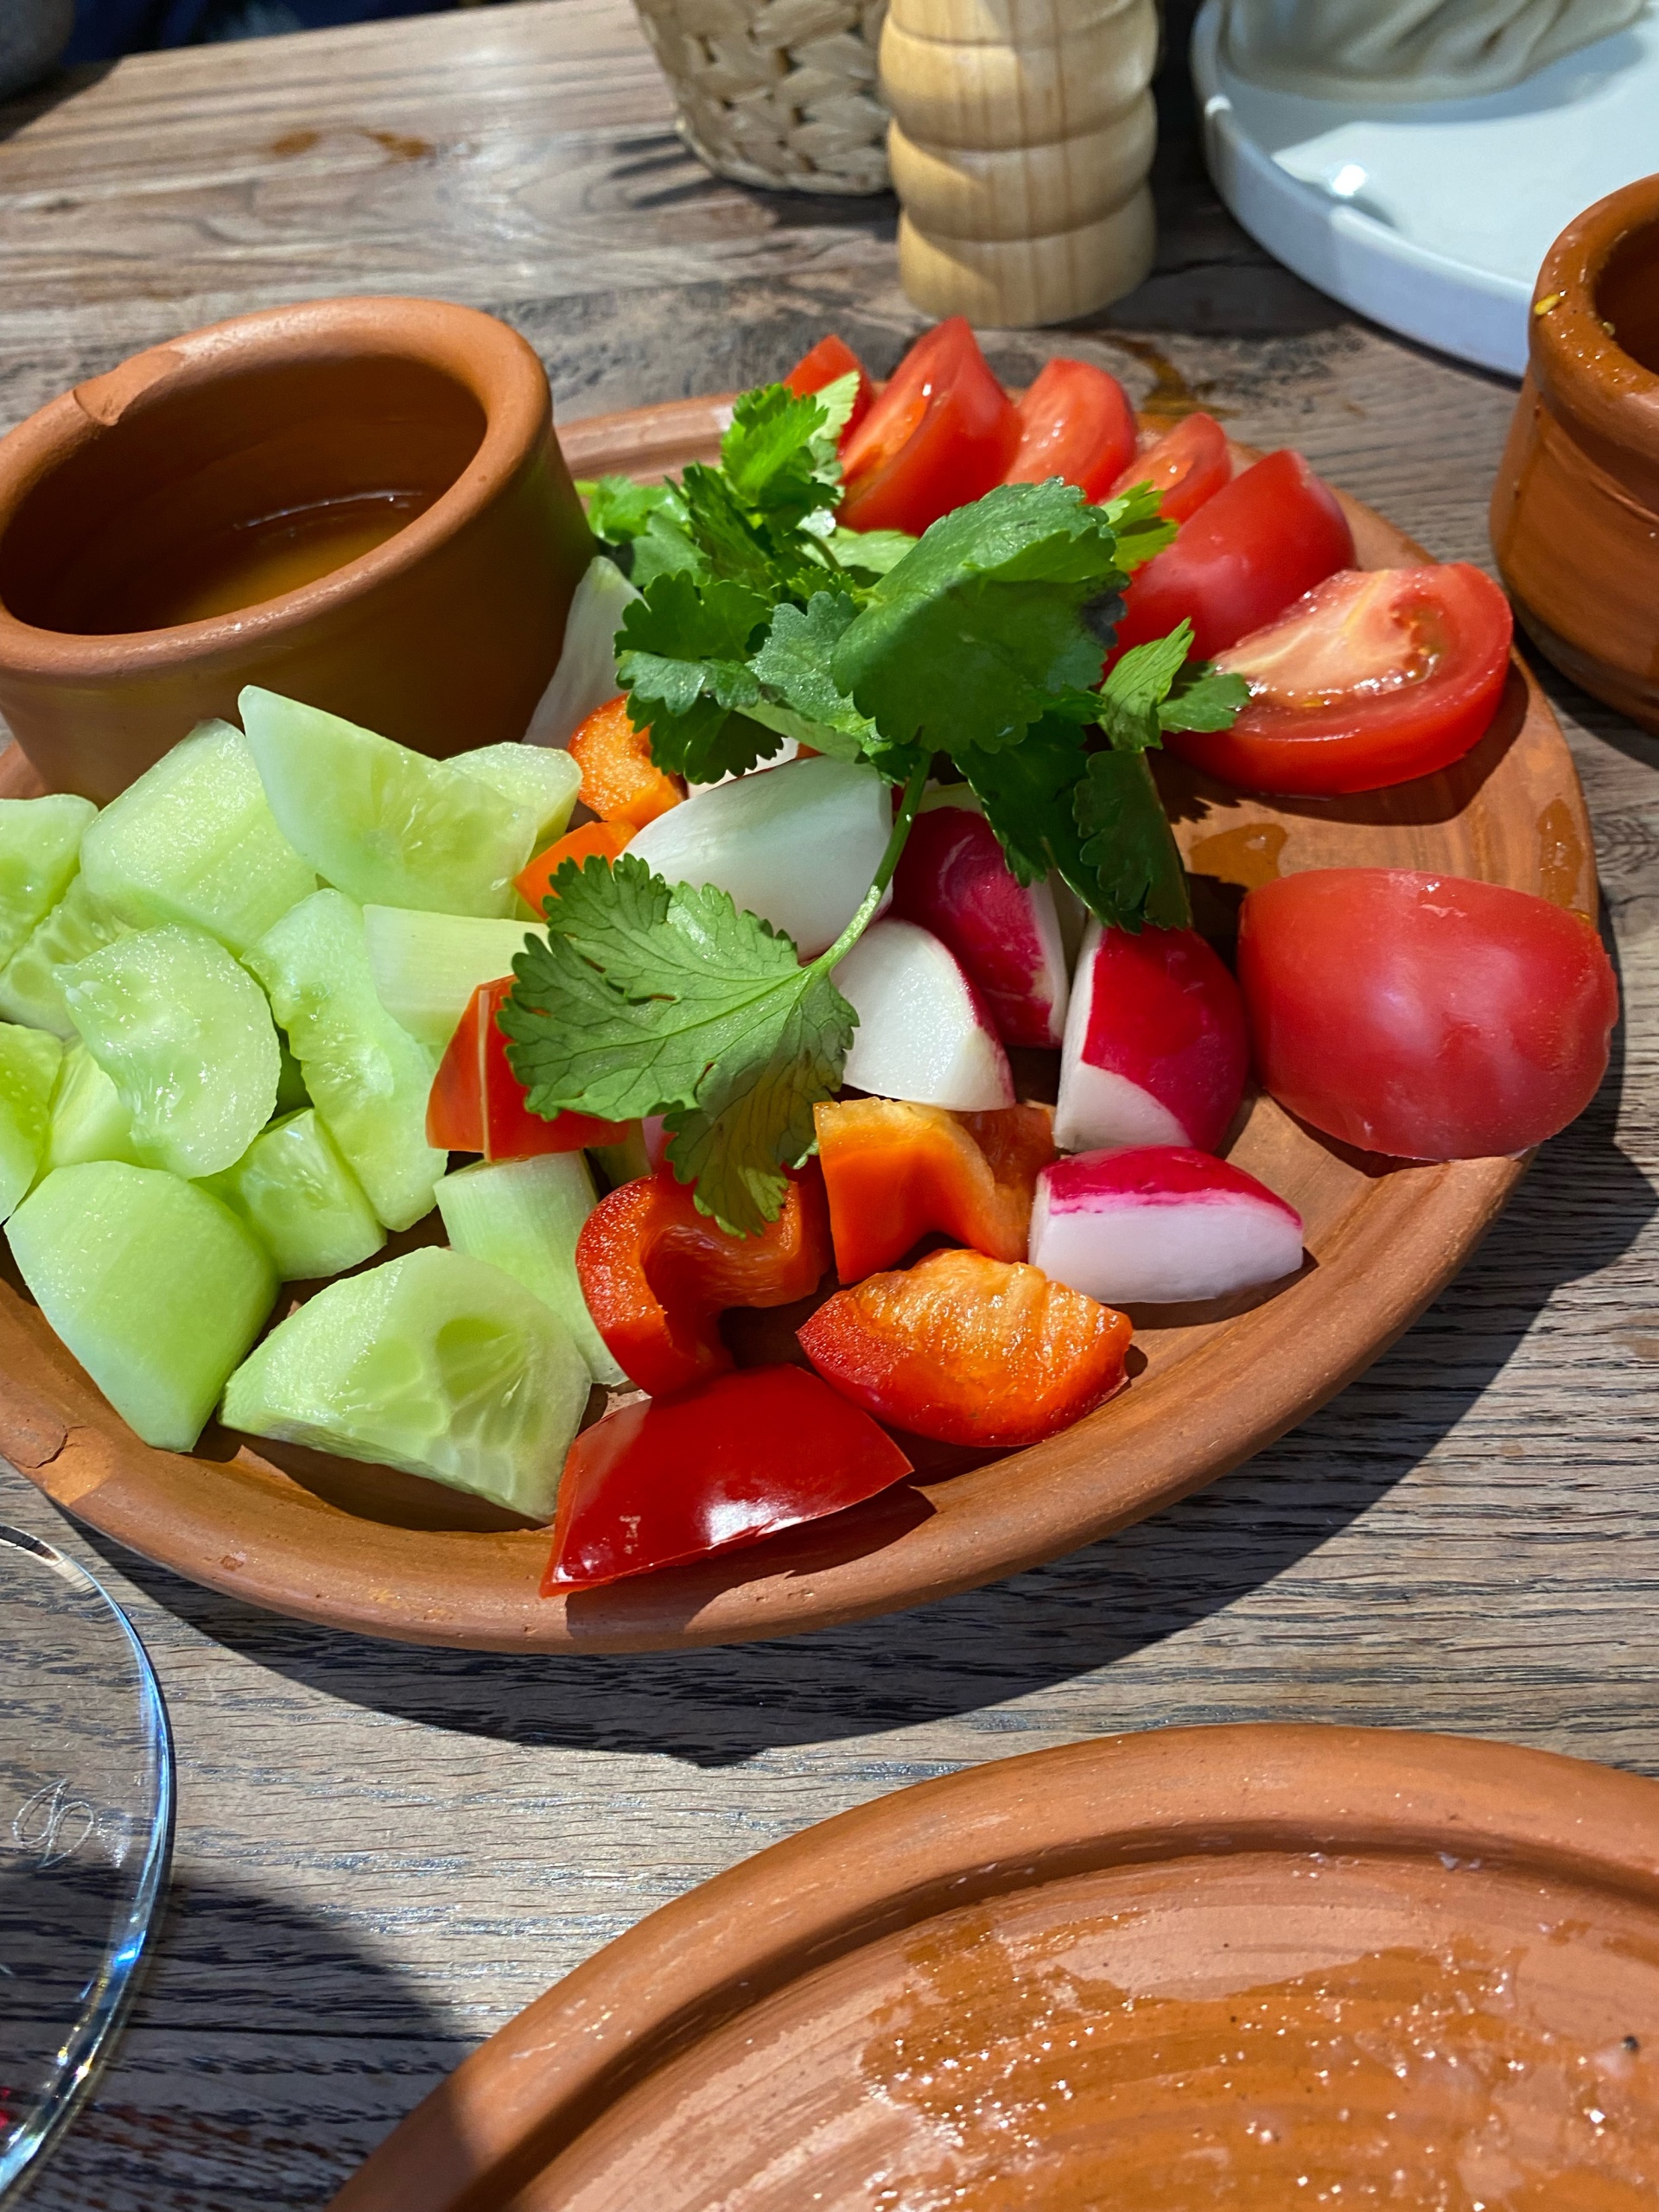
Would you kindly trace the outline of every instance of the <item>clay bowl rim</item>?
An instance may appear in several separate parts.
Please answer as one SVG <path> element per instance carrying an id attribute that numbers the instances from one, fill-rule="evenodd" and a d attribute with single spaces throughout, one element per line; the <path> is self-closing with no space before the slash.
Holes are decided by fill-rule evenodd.
<path id="1" fill-rule="evenodd" d="M 1631 449 L 1652 467 L 1659 468 L 1659 375 L 1626 352 L 1604 322 L 1597 292 L 1615 250 L 1638 230 L 1659 231 L 1659 172 L 1618 188 L 1578 215 L 1556 238 L 1543 260 L 1533 294 L 1528 322 L 1532 372 L 1556 410 L 1584 418 L 1610 448 Z"/>
<path id="2" fill-rule="evenodd" d="M 327 362 L 355 354 L 414 361 L 445 375 L 475 400 L 484 416 L 483 437 L 461 473 L 433 502 L 378 545 L 290 592 L 197 621 L 149 630 L 100 633 L 54 631 L 22 620 L 0 601 L 0 664 L 16 673 L 66 684 L 98 683 L 150 672 L 159 661 L 181 670 L 240 658 L 340 611 L 416 567 L 476 521 L 536 453 L 552 425 L 551 394 L 543 365 L 526 340 L 495 316 L 461 304 L 413 296 L 362 295 L 302 302 L 226 319 L 143 351 L 58 396 L 0 439 L 0 543 L 29 495 L 103 430 L 114 429 L 130 410 L 251 367 Z"/>
<path id="3" fill-rule="evenodd" d="M 1014 1756 L 910 1785 L 799 1831 L 663 1905 L 556 1982 L 487 2040 L 404 2120 L 333 2200 L 328 2212 L 500 2212 L 620 2099 L 700 2041 L 818 1967 L 937 1915 L 1105 1867 L 1249 1852 L 1363 1852 L 1398 1856 L 1438 1851 L 1635 1896 L 1659 1910 L 1659 1781 L 1556 1752 L 1443 1733 L 1325 1724 L 1241 1723 L 1148 1730 Z"/>

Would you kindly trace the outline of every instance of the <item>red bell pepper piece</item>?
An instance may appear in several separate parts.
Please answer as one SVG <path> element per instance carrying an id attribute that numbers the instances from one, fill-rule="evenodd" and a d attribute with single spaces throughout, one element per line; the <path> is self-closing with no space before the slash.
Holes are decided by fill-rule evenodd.
<path id="1" fill-rule="evenodd" d="M 842 1394 L 902 1431 L 949 1443 L 1006 1448 L 1030 1446 L 1065 1428 L 1103 1402 L 1122 1382 L 1132 1327 L 1126 1316 L 1056 1283 L 1029 1265 L 1001 1263 L 967 1250 L 940 1250 L 906 1271 L 880 1274 L 827 1300 L 797 1333 L 813 1367 Z"/>
<path id="2" fill-rule="evenodd" d="M 513 1160 L 617 1143 L 626 1135 L 628 1125 L 573 1112 L 563 1112 L 550 1119 L 531 1112 L 524 1103 L 525 1093 L 506 1059 L 506 1040 L 495 1018 L 515 980 L 511 976 L 477 986 L 443 1057 L 429 1094 L 426 1126 L 427 1142 L 440 1149 L 480 1153 L 488 1160 Z"/>
<path id="3" fill-rule="evenodd" d="M 676 1397 L 635 1402 L 612 1413 L 576 1437 L 567 1457 L 559 1492 L 552 1553 L 542 1592 L 598 1585 L 758 1541 L 775 1532 L 858 1504 L 912 1471 L 911 1460 L 874 1422 L 806 1370 L 775 1365 L 721 1376 Z"/>
<path id="4" fill-rule="evenodd" d="M 569 832 L 532 859 L 515 879 L 516 889 L 536 914 L 542 915 L 546 899 L 553 894 L 552 880 L 567 860 L 575 861 L 580 868 L 594 855 L 613 861 L 627 846 L 635 832 L 629 824 L 595 820 Z"/>
<path id="5" fill-rule="evenodd" d="M 733 1236 L 696 1209 L 691 1190 L 665 1167 L 613 1191 L 590 1214 L 578 1237 L 575 1259 L 584 1300 L 607 1346 L 634 1383 L 657 1396 L 681 1390 L 734 1364 L 716 1325 L 720 1312 L 735 1306 L 761 1308 L 787 1304 L 813 1293 L 831 1263 L 827 1206 L 816 1163 L 792 1178 L 780 1216 L 758 1236 Z"/>
<path id="6" fill-rule="evenodd" d="M 869 1097 L 816 1106 L 815 1122 L 827 1195 L 837 1274 L 845 1285 L 895 1264 L 929 1231 L 940 1230 L 994 1259 L 1008 1262 L 1025 1259 L 1035 1178 L 1056 1157 L 1049 1109 L 1031 1105 L 958 1115 L 939 1108 Z"/>
<path id="7" fill-rule="evenodd" d="M 868 410 L 874 398 L 874 386 L 861 360 L 837 335 L 832 334 L 818 341 L 782 381 L 797 396 L 813 394 L 855 371 L 859 379 L 853 410 L 839 437 L 842 444 Z"/>

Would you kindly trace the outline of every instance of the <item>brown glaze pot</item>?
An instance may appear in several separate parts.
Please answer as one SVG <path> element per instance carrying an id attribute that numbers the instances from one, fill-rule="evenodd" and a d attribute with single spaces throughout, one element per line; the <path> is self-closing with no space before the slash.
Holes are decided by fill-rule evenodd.
<path id="1" fill-rule="evenodd" d="M 1659 2201 L 1659 1783 L 1567 1758 L 1451 1737 L 1337 1727 L 1254 1726 L 1165 1730 L 1008 1758 L 898 1791 L 774 1846 L 647 1917 L 526 2008 L 408 2116 L 334 2201 L 339 2212 L 1270 2212 L 1387 2204 L 1429 2212 L 1638 2212 Z"/>
<path id="2" fill-rule="evenodd" d="M 530 346 L 495 318 L 439 301 L 346 297 L 276 308 L 210 327 L 142 353 L 56 399 L 0 441 L 0 710 L 46 785 L 106 803 L 203 716 L 231 714 L 242 685 L 253 681 L 342 715 L 435 756 L 522 736 L 559 655 L 569 602 L 592 544 L 555 435 L 546 375 Z M 246 553 L 251 535 L 367 514 L 396 534 L 313 580 L 231 612 L 152 626 L 170 601 L 188 606 L 190 582 Z"/>
<path id="3" fill-rule="evenodd" d="M 1493 494 L 1490 523 L 1496 556 L 1520 620 L 1541 649 L 1571 678 L 1650 731 L 1659 733 L 1659 174 L 1628 186 L 1592 206 L 1563 232 L 1545 259 L 1536 285 L 1529 330 L 1530 362 Z"/>

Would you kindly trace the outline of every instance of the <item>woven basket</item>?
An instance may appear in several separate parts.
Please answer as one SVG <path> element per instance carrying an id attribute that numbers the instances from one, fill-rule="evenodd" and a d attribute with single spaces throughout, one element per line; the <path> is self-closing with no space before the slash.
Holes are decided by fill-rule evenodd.
<path id="1" fill-rule="evenodd" d="M 876 91 L 876 51 L 887 0 L 635 0 L 649 39 L 677 99 L 682 134 L 699 157 L 716 173 L 749 185 L 823 193 L 874 194 L 888 188 L 885 137 L 887 118 Z"/>

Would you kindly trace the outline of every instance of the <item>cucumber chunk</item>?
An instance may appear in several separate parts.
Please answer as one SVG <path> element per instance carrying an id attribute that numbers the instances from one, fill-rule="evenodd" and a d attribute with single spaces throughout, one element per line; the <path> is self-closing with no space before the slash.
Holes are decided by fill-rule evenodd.
<path id="1" fill-rule="evenodd" d="M 588 1402 L 588 1370 L 563 1322 L 500 1271 L 456 1252 L 428 1247 L 329 1286 L 282 1323 L 229 1379 L 221 1418 L 233 1428 L 399 1468 L 482 1496 L 535 1519 L 551 1516 L 565 1453 Z"/>
<path id="2" fill-rule="evenodd" d="M 67 793 L 23 800 L 0 800 L 0 969 L 7 964 L 63 896 L 75 874 L 83 833 L 98 811 L 90 801 Z"/>
<path id="3" fill-rule="evenodd" d="M 36 1178 L 46 1149 L 51 1122 L 51 1103 L 63 1056 L 63 1046 L 54 1036 L 41 1030 L 0 1023 L 0 1222 L 10 1217 Z"/>
<path id="4" fill-rule="evenodd" d="M 66 1166 L 49 1174 L 17 1209 L 6 1231 L 21 1274 L 53 1329 L 118 1412 L 148 1445 L 183 1452 L 193 1446 L 232 1370 L 244 1358 L 270 1311 L 277 1287 L 269 1256 L 245 1225 L 212 1194 L 163 1172 L 103 1160 Z"/>
<path id="5" fill-rule="evenodd" d="M 367 952 L 377 995 L 386 1011 L 405 1029 L 439 1055 L 446 1049 L 477 985 L 512 974 L 513 958 L 524 949 L 529 927 L 524 923 L 421 912 L 402 908 L 371 906 L 362 910 Z"/>
<path id="6" fill-rule="evenodd" d="M 447 1166 L 447 1154 L 427 1145 L 424 1117 L 436 1058 L 385 1011 L 374 990 L 359 909 L 339 891 L 324 889 L 290 910 L 247 956 L 301 1065 L 308 1091 L 381 1222 L 394 1230 L 407 1228 L 432 1209 L 434 1185 Z"/>
<path id="7" fill-rule="evenodd" d="M 65 1050 L 52 1101 L 50 1122 L 41 1171 L 42 1176 L 60 1167 L 91 1160 L 115 1160 L 141 1165 L 134 1143 L 130 1116 L 113 1082 L 82 1044 L 77 1041 Z"/>
<path id="8" fill-rule="evenodd" d="M 179 922 L 205 930 L 238 956 L 295 903 L 316 888 L 315 872 L 283 836 L 268 804 L 247 739 L 230 723 L 208 721 L 183 739 L 100 813 L 81 842 L 81 869 L 88 889 L 104 907 L 136 929 Z"/>
<path id="9" fill-rule="evenodd" d="M 453 756 L 450 766 L 489 785 L 520 810 L 531 829 L 532 856 L 565 831 L 580 790 L 582 772 L 568 753 L 522 742 L 505 742 Z"/>
<path id="10" fill-rule="evenodd" d="M 79 874 L 71 881 L 63 898 L 40 925 L 0 975 L 0 1015 L 22 1024 L 48 1030 L 67 1042 L 76 1035 L 75 1024 L 67 1007 L 63 988 L 63 973 L 83 959 L 127 933 L 127 926 L 95 901 Z"/>
<path id="11" fill-rule="evenodd" d="M 65 972 L 64 992 L 69 1011 L 92 1056 L 111 1078 L 131 1118 L 134 1146 L 146 1163 L 190 1179 L 213 1173 L 238 1161 L 274 1111 L 281 1054 L 269 1008 L 257 985 L 218 940 L 200 929 L 171 925 L 125 935 Z"/>
<path id="12" fill-rule="evenodd" d="M 287 837 L 327 881 L 358 901 L 477 916 L 506 916 L 517 899 L 512 880 L 531 855 L 534 830 L 530 810 L 450 764 L 428 758 L 332 715 L 250 685 L 240 695 L 239 709 L 271 810 Z"/>
<path id="13" fill-rule="evenodd" d="M 279 1033 L 280 1061 L 276 1109 L 277 1115 L 291 1113 L 312 1104 L 299 1063 L 291 1052 L 285 1038 Z"/>
<path id="14" fill-rule="evenodd" d="M 577 1152 L 510 1161 L 478 1163 L 445 1175 L 437 1186 L 435 1198 L 452 1247 L 499 1268 L 521 1284 L 566 1323 L 595 1382 L 610 1386 L 626 1382 L 625 1373 L 607 1349 L 586 1306 L 575 1264 L 575 1247 L 582 1224 L 597 1202 L 584 1155 Z"/>
<path id="15" fill-rule="evenodd" d="M 257 1137 L 241 1160 L 207 1185 L 249 1224 L 269 1252 L 283 1281 L 308 1281 L 333 1276 L 357 1265 L 381 1249 L 386 1236 L 358 1181 L 315 1109 L 308 1108 L 273 1122 Z"/>

